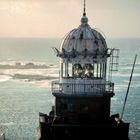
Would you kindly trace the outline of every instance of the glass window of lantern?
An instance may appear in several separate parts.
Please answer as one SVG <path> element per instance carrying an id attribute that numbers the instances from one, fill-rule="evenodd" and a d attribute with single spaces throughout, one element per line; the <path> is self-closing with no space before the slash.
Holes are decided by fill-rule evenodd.
<path id="1" fill-rule="evenodd" d="M 72 64 L 69 64 L 68 67 L 68 77 L 73 77 L 73 68 Z"/>
<path id="2" fill-rule="evenodd" d="M 73 68 L 74 70 L 74 77 L 77 78 L 81 78 L 82 76 L 83 70 L 81 64 L 74 64 Z"/>
<path id="3" fill-rule="evenodd" d="M 94 72 L 92 64 L 85 64 L 83 67 L 83 76 L 87 78 L 92 78 L 93 76 L 93 72 Z"/>

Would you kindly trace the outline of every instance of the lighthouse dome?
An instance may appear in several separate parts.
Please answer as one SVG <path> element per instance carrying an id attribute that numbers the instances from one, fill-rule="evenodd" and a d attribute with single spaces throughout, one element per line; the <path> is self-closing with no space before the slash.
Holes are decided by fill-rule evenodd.
<path id="1" fill-rule="evenodd" d="M 61 56 L 65 57 L 74 57 L 83 56 L 93 57 L 105 55 L 107 50 L 107 47 L 105 39 L 101 33 L 94 29 L 92 29 L 88 23 L 88 19 L 86 15 L 82 15 L 84 16 L 81 19 L 81 25 L 77 28 L 70 31 L 64 38 L 61 44 L 60 49 Z"/>

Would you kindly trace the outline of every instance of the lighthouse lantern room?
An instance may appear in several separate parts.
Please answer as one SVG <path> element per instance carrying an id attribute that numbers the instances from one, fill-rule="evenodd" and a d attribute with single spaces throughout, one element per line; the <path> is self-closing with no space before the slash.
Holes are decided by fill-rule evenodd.
<path id="1" fill-rule="evenodd" d="M 81 24 L 78 28 L 74 29 L 67 34 L 64 38 L 62 42 L 59 50 L 56 49 L 58 58 L 60 56 L 60 68 L 59 81 L 52 82 L 52 92 L 55 97 L 55 116 L 63 116 L 67 117 L 70 123 L 100 123 L 107 123 L 110 117 L 110 100 L 114 93 L 114 84 L 110 81 L 107 80 L 107 77 L 111 77 L 112 70 L 113 66 L 113 57 L 118 58 L 118 54 L 115 56 L 113 56 L 113 52 L 117 51 L 117 49 L 111 49 L 107 48 L 107 45 L 105 39 L 102 34 L 94 29 L 92 29 L 88 23 L 88 19 L 86 15 L 85 8 L 84 4 L 84 10 L 83 15 L 81 19 Z M 110 56 L 110 62 L 108 67 L 107 65 L 107 60 Z M 107 74 L 107 72 L 107 66 L 109 70 Z M 119 63 L 114 63 L 117 64 Z"/>

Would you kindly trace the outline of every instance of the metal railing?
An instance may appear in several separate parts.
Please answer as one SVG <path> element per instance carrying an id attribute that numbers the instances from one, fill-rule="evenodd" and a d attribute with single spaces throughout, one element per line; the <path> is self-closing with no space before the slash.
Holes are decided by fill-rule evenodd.
<path id="1" fill-rule="evenodd" d="M 79 83 L 81 84 L 77 83 L 61 83 L 58 81 L 53 81 L 52 84 L 52 92 L 55 93 L 69 93 L 73 94 L 80 93 L 82 94 L 91 93 L 89 94 L 94 93 L 99 93 L 97 94 L 103 93 L 112 92 L 110 93 L 114 92 L 114 83 L 108 82 L 107 82 L 104 84 L 83 84 Z"/>

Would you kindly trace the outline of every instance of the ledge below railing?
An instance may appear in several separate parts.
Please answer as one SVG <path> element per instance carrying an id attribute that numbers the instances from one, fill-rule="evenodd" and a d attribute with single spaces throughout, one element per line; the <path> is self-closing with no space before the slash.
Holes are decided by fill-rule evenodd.
<path id="1" fill-rule="evenodd" d="M 73 83 L 60 83 L 59 81 L 55 81 L 53 82 L 52 83 L 52 93 L 68 94 L 96 94 L 101 95 L 99 94 L 103 95 L 101 94 L 113 93 L 114 91 L 114 83 L 108 82 L 107 82 L 104 84 L 89 84 Z"/>

